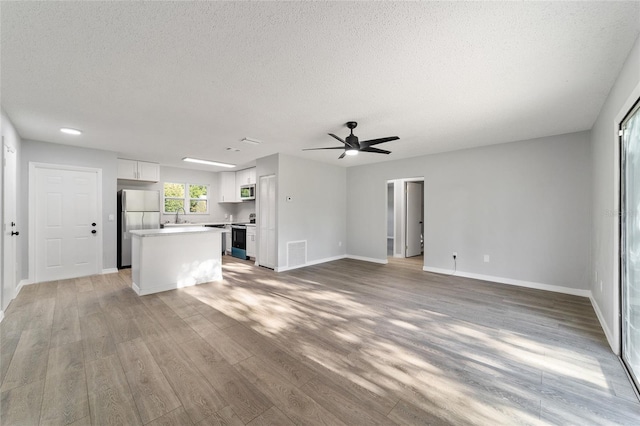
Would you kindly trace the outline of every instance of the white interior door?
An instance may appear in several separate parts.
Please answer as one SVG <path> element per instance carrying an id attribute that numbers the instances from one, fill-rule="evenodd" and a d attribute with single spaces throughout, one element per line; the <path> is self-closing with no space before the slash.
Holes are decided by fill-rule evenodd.
<path id="1" fill-rule="evenodd" d="M 37 167 L 36 172 L 34 209 L 35 215 L 35 281 L 39 282 L 91 275 L 99 273 L 101 265 L 99 258 L 100 248 L 98 196 L 98 172 Z"/>
<path id="2" fill-rule="evenodd" d="M 276 190 L 275 175 L 260 177 L 259 185 L 259 214 L 257 218 L 258 226 L 258 247 L 257 260 L 259 265 L 274 269 L 276 265 L 276 254 L 277 250 L 276 239 Z"/>
<path id="3" fill-rule="evenodd" d="M 1 296 L 2 311 L 6 310 L 9 303 L 15 295 L 15 291 L 17 284 L 17 267 L 16 263 L 17 255 L 17 240 L 19 231 L 17 226 L 16 211 L 17 198 L 16 183 L 17 164 L 16 163 L 16 153 L 14 149 L 3 144 L 3 207 L 4 218 L 3 229 L 3 276 Z"/>
<path id="4" fill-rule="evenodd" d="M 405 257 L 417 256 L 422 254 L 422 225 L 423 221 L 422 214 L 422 202 L 423 196 L 422 191 L 423 186 L 421 182 L 406 182 L 406 250 Z"/>

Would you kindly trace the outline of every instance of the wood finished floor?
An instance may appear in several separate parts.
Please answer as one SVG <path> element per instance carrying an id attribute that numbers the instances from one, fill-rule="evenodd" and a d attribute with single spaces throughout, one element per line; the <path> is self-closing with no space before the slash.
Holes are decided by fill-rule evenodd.
<path id="1" fill-rule="evenodd" d="M 342 260 L 278 274 L 226 256 L 224 260 L 224 281 L 142 297 L 130 290 L 130 270 L 112 274 L 26 286 L 12 303 L 0 325 L 1 425 L 71 424 L 76 425 L 343 425 L 415 424 L 454 425 L 577 425 L 640 424 L 640 406 L 617 358 L 611 352 L 588 299 L 422 272 L 421 259 L 391 260 L 388 266 L 352 260 Z"/>

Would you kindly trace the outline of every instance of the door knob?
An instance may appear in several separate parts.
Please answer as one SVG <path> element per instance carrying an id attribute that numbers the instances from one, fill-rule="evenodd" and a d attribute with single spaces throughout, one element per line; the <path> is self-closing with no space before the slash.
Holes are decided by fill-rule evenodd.
<path id="1" fill-rule="evenodd" d="M 98 232 L 96 230 L 92 230 L 91 232 L 92 234 L 96 234 Z"/>
<path id="2" fill-rule="evenodd" d="M 90 224 L 95 227 L 96 225 L 95 221 L 94 223 Z"/>
<path id="3" fill-rule="evenodd" d="M 13 235 L 18 236 L 19 234 L 19 232 L 16 232 L 12 231 L 11 234 L 11 236 L 15 236 Z"/>

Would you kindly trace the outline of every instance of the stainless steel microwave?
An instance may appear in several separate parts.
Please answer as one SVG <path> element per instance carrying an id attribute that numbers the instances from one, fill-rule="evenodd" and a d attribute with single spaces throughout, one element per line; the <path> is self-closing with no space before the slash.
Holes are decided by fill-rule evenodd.
<path id="1" fill-rule="evenodd" d="M 255 185 L 251 184 L 253 185 L 244 185 L 240 186 L 240 200 L 244 201 L 251 200 L 255 200 Z"/>

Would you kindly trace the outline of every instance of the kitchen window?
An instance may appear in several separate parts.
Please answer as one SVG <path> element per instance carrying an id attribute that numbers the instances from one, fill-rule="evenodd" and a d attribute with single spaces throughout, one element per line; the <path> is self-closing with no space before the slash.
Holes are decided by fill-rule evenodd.
<path id="1" fill-rule="evenodd" d="M 164 182 L 164 213 L 174 213 L 183 211 L 187 214 L 208 214 L 208 185 L 204 184 L 174 183 Z"/>

